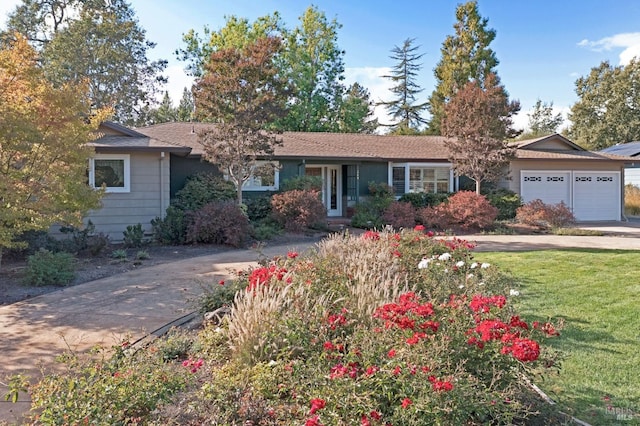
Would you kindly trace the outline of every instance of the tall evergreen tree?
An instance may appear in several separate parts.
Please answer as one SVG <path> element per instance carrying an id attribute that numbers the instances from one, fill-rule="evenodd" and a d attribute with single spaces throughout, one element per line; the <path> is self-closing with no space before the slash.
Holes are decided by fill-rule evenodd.
<path id="1" fill-rule="evenodd" d="M 183 94 L 176 111 L 176 120 L 179 122 L 188 122 L 192 121 L 194 117 L 195 107 L 192 91 L 185 87 L 183 90 Z"/>
<path id="2" fill-rule="evenodd" d="M 422 66 L 419 62 L 423 55 L 417 53 L 420 46 L 413 46 L 415 39 L 406 39 L 401 47 L 395 46 L 392 50 L 391 59 L 397 61 L 389 75 L 382 76 L 391 80 L 394 85 L 390 89 L 395 98 L 391 101 L 381 102 L 377 104 L 385 106 L 395 123 L 383 125 L 389 127 L 392 134 L 416 134 L 420 132 L 420 127 L 428 122 L 420 114 L 427 109 L 427 103 L 416 103 L 416 97 L 422 90 L 416 82 L 417 75 Z"/>
<path id="3" fill-rule="evenodd" d="M 158 107 L 154 109 L 149 113 L 148 122 L 147 124 L 157 124 L 162 123 L 173 122 L 177 121 L 177 108 L 173 107 L 171 99 L 168 92 L 165 91 L 164 97 Z"/>
<path id="4" fill-rule="evenodd" d="M 341 111 L 338 131 L 344 133 L 374 133 L 379 125 L 377 119 L 373 117 L 373 109 L 374 105 L 370 98 L 369 91 L 356 82 L 349 87 L 341 106 Z"/>
<path id="5" fill-rule="evenodd" d="M 429 99 L 428 107 L 431 117 L 429 122 L 428 133 L 437 135 L 441 134 L 441 123 L 445 104 L 454 96 L 456 91 L 466 85 L 468 81 L 473 81 L 483 89 L 488 74 L 496 74 L 495 69 L 498 63 L 495 53 L 489 46 L 496 36 L 496 30 L 487 28 L 488 19 L 480 17 L 476 0 L 459 5 L 456 10 L 456 17 L 457 21 L 454 25 L 455 34 L 448 36 L 443 43 L 441 50 L 442 56 L 434 71 L 436 80 L 436 87 Z"/>

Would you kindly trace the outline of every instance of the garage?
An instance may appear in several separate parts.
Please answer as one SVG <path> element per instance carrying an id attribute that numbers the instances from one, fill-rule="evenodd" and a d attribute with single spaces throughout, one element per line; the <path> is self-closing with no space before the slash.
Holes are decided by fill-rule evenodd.
<path id="1" fill-rule="evenodd" d="M 579 171 L 575 170 L 543 171 L 522 170 L 521 175 L 521 195 L 525 203 L 540 198 L 545 204 L 556 204 L 562 202 L 572 209 L 577 221 L 583 221 L 620 220 L 621 212 L 620 173 L 608 171 Z"/>

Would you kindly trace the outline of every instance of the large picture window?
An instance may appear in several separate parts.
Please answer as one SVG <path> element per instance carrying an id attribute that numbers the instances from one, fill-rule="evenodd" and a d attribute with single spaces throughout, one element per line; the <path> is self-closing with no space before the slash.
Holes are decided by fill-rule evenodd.
<path id="1" fill-rule="evenodd" d="M 279 169 L 277 164 L 271 162 L 259 161 L 253 169 L 252 174 L 249 178 L 243 185 L 243 190 L 250 191 L 261 191 L 278 190 Z"/>
<path id="2" fill-rule="evenodd" d="M 417 164 L 393 164 L 391 168 L 391 182 L 388 182 L 393 186 L 395 195 L 401 195 L 407 193 L 444 193 L 452 191 L 452 176 L 450 167 L 446 167 L 416 163 Z"/>
<path id="3" fill-rule="evenodd" d="M 96 156 L 90 160 L 89 177 L 89 182 L 92 187 L 97 188 L 105 187 L 106 192 L 130 192 L 130 159 L 129 155 L 96 154 Z"/>

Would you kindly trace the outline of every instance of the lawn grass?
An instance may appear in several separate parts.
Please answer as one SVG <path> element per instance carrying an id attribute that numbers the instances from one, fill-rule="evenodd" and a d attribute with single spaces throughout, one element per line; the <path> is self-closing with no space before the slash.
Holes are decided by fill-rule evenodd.
<path id="1" fill-rule="evenodd" d="M 640 272 L 640 251 L 572 249 L 524 252 L 508 252 L 476 253 L 477 260 L 492 263 L 517 278 L 520 295 L 516 298 L 516 305 L 528 321 L 545 321 L 549 318 L 565 320 L 565 327 L 560 338 L 549 342 L 565 354 L 560 375 L 538 385 L 557 402 L 564 411 L 593 425 L 640 425 Z"/>

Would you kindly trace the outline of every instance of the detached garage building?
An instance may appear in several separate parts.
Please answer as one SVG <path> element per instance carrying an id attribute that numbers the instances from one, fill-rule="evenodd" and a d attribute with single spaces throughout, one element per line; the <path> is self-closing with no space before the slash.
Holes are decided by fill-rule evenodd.
<path id="1" fill-rule="evenodd" d="M 559 134 L 555 134 L 536 139 L 520 141 L 513 144 L 517 149 L 516 158 L 512 162 L 510 168 L 510 180 L 505 182 L 507 187 L 522 196 L 524 203 L 538 198 L 549 205 L 562 202 L 571 209 L 578 221 L 618 221 L 623 219 L 624 203 L 624 167 L 629 158 L 611 154 L 587 151 Z"/>

